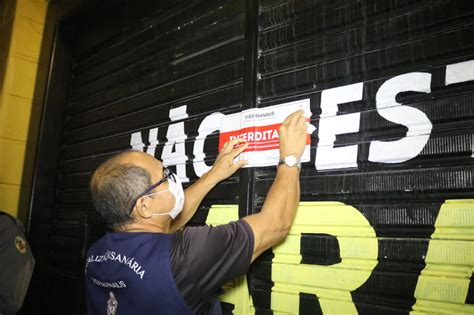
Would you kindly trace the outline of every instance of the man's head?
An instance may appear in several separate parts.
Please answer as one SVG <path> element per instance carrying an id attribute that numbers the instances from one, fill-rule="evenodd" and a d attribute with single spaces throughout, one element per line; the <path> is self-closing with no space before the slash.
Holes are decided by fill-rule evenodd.
<path id="1" fill-rule="evenodd" d="M 91 178 L 90 187 L 95 208 L 105 220 L 109 229 L 114 230 L 123 230 L 131 224 L 139 222 L 144 219 L 148 220 L 157 212 L 162 212 L 170 209 L 174 206 L 175 199 L 172 194 L 168 193 L 156 194 L 158 191 L 167 190 L 169 184 L 166 180 L 149 192 L 156 195 L 148 198 L 149 194 L 139 197 L 150 187 L 155 183 L 159 182 L 163 177 L 163 166 L 160 161 L 145 153 L 138 151 L 126 151 L 111 158 L 98 167 Z M 154 218 L 155 220 L 170 221 L 168 216 Z"/>

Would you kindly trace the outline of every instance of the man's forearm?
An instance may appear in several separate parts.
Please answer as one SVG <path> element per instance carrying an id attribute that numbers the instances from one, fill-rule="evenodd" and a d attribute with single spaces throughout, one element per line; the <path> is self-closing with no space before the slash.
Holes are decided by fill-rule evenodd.
<path id="1" fill-rule="evenodd" d="M 279 166 L 275 180 L 270 189 L 262 209 L 262 213 L 271 220 L 272 223 L 281 228 L 283 233 L 287 232 L 291 226 L 293 222 L 299 202 L 300 196 L 299 170 L 295 167 L 289 167 L 285 165 Z"/>
<path id="2" fill-rule="evenodd" d="M 192 217 L 195 213 L 199 205 L 207 194 L 217 183 L 217 182 L 210 173 L 206 173 L 193 184 L 185 190 L 185 201 L 183 210 L 176 219 L 172 221 L 171 228 L 171 232 L 178 230 L 186 224 Z"/>
<path id="3" fill-rule="evenodd" d="M 250 226 L 254 235 L 254 248 L 252 257 L 252 261 L 264 251 L 277 244 L 287 236 L 295 217 L 299 202 L 300 196 L 299 169 L 286 164 L 286 158 L 292 157 L 300 160 L 308 140 L 307 129 L 307 119 L 303 116 L 304 110 L 299 110 L 288 116 L 280 127 L 279 132 L 279 139 L 280 157 L 285 159 L 285 164 L 279 165 L 275 179 L 269 191 L 260 213 L 254 214 L 243 218 Z"/>
<path id="4" fill-rule="evenodd" d="M 252 257 L 253 262 L 262 252 L 275 245 L 285 238 L 293 222 L 299 202 L 300 191 L 299 176 L 299 170 L 294 167 L 289 167 L 285 165 L 280 165 L 278 169 L 276 177 L 269 191 L 261 211 L 258 213 L 243 218 L 251 227 L 254 234 L 254 251 Z"/>

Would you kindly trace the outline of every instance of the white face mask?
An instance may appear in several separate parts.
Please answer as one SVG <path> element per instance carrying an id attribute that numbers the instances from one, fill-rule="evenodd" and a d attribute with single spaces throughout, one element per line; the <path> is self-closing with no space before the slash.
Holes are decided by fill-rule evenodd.
<path id="1" fill-rule="evenodd" d="M 184 192 L 181 181 L 177 175 L 173 174 L 174 180 L 170 178 L 167 181 L 169 186 L 168 189 L 162 190 L 145 196 L 150 196 L 158 194 L 164 192 L 169 191 L 173 195 L 175 199 L 175 203 L 173 208 L 169 212 L 163 213 L 155 213 L 151 215 L 154 216 L 169 215 L 173 220 L 182 212 L 184 205 L 185 197 Z"/>

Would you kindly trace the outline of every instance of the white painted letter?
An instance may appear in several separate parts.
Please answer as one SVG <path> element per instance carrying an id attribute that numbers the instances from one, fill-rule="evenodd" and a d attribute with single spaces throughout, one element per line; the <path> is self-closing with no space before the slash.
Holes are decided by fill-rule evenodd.
<path id="1" fill-rule="evenodd" d="M 136 132 L 131 135 L 130 145 L 134 151 L 135 150 L 143 151 L 143 150 L 145 146 L 142 140 L 141 132 L 139 131 L 140 132 Z"/>
<path id="2" fill-rule="evenodd" d="M 334 88 L 323 91 L 321 97 L 321 118 L 319 124 L 319 134 L 318 132 L 319 141 L 316 155 L 315 164 L 317 170 L 353 167 L 357 167 L 357 145 L 346 146 L 337 148 L 334 148 L 334 143 L 336 139 L 336 135 L 359 131 L 360 117 L 360 113 L 354 113 L 337 116 L 338 104 L 343 103 L 360 100 L 362 99 L 363 83 L 358 83 Z"/>
<path id="3" fill-rule="evenodd" d="M 184 131 L 184 122 L 181 122 L 172 124 L 168 127 L 167 136 L 167 141 L 163 149 L 162 156 L 163 163 L 165 166 L 176 165 L 177 173 L 182 182 L 188 182 L 189 180 L 186 175 L 186 163 L 187 157 L 185 151 L 185 143 L 186 135 Z M 183 119 L 189 117 L 186 112 L 187 106 L 185 105 L 170 110 L 169 116 L 172 121 Z"/>
<path id="4" fill-rule="evenodd" d="M 446 68 L 445 85 L 447 85 L 464 82 L 474 80 L 474 60 L 468 60 L 470 61 L 461 62 L 453 64 L 447 65 Z"/>
<path id="5" fill-rule="evenodd" d="M 201 123 L 198 130 L 198 135 L 195 140 L 194 145 L 193 151 L 194 159 L 193 164 L 196 175 L 200 177 L 206 172 L 210 170 L 211 166 L 206 165 L 204 161 L 205 157 L 204 150 L 204 144 L 206 137 L 212 133 L 212 132 L 220 130 L 221 126 L 221 119 L 226 116 L 221 113 L 217 112 L 209 115 L 205 117 L 205 118 Z"/>
<path id="6" fill-rule="evenodd" d="M 156 146 L 159 142 L 158 141 L 158 128 L 153 128 L 149 130 L 149 139 L 148 139 L 150 144 L 148 148 L 147 149 L 147 154 L 149 154 L 154 157 Z M 134 151 L 135 150 L 143 151 L 147 147 L 146 146 L 143 142 L 141 134 L 141 132 L 136 132 L 131 135 L 130 145 Z"/>
<path id="7" fill-rule="evenodd" d="M 147 154 L 148 154 L 154 157 L 157 144 L 159 143 L 158 140 L 158 129 L 157 127 L 149 130 L 149 143 L 150 143 L 147 149 Z"/>
<path id="8" fill-rule="evenodd" d="M 446 67 L 445 85 L 447 85 L 464 82 L 474 80 L 474 60 L 466 61 L 448 65 Z M 471 157 L 474 158 L 474 135 L 472 135 L 472 140 L 471 150 L 472 152 Z"/>
<path id="9" fill-rule="evenodd" d="M 412 107 L 402 105 L 396 102 L 396 95 L 403 91 L 413 91 L 426 93 L 430 93 L 431 73 L 414 72 L 397 76 L 385 82 L 379 89 L 376 96 L 377 111 L 381 116 L 389 121 L 406 126 L 408 130 L 405 138 L 393 141 L 371 141 L 368 160 L 373 162 L 394 163 L 404 162 L 417 156 L 426 144 L 429 138 L 432 129 L 432 125 L 428 117 L 421 111 Z"/>

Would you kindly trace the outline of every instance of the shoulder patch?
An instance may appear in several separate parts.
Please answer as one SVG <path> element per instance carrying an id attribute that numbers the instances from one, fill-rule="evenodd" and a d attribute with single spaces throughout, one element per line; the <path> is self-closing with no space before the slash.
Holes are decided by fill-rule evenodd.
<path id="1" fill-rule="evenodd" d="M 27 245 L 26 242 L 22 236 L 16 236 L 15 241 L 15 245 L 17 249 L 20 253 L 25 254 L 26 252 Z"/>

